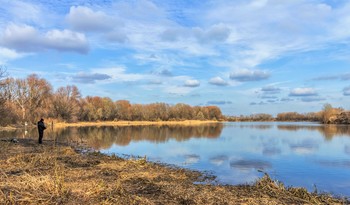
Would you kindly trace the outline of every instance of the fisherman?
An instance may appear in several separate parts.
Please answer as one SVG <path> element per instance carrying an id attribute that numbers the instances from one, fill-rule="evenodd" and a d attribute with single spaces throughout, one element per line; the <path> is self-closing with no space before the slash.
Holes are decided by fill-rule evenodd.
<path id="1" fill-rule="evenodd" d="M 37 124 L 39 135 L 39 141 L 38 139 L 39 144 L 42 144 L 42 142 L 44 131 L 46 128 L 46 127 L 44 123 L 44 119 L 40 119 L 40 122 L 39 120 Z"/>

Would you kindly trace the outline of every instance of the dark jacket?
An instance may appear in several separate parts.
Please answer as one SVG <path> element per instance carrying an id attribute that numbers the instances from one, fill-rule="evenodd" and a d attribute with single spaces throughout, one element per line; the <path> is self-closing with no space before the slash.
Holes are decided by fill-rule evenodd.
<path id="1" fill-rule="evenodd" d="M 43 121 L 39 121 L 37 124 L 39 133 L 40 132 L 43 132 L 46 128 L 46 127 Z"/>

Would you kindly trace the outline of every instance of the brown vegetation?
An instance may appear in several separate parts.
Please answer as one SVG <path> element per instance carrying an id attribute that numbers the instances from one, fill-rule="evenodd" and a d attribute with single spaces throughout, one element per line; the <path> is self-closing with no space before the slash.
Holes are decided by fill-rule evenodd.
<path id="1" fill-rule="evenodd" d="M 113 156 L 108 156 L 95 152 L 87 154 L 79 154 L 67 145 L 56 145 L 52 142 L 46 141 L 43 147 L 32 141 L 22 139 L 18 144 L 0 141 L 0 182 L 0 204 L 346 204 L 345 200 L 333 198 L 327 195 L 322 195 L 307 192 L 304 188 L 287 188 L 265 176 L 260 180 L 251 185 L 226 186 L 222 185 L 211 185 L 211 178 L 196 172 L 147 162 L 146 158 L 126 160 Z M 193 184 L 199 181 L 203 182 L 200 184 Z"/>
<path id="2" fill-rule="evenodd" d="M 92 96 L 82 97 L 77 87 L 73 85 L 59 88 L 54 92 L 52 87 L 48 81 L 33 74 L 24 79 L 5 78 L 1 80 L 3 78 L 0 67 L 0 103 L 2 109 L 8 111 L 2 113 L 2 117 L 0 120 L 0 125 L 17 124 L 24 124 L 24 122 L 35 124 L 37 120 L 43 117 L 65 122 L 92 121 L 172 121 L 195 120 L 222 120 L 223 118 L 220 108 L 216 106 L 192 106 L 181 103 L 171 105 L 164 103 L 138 104 L 132 104 L 126 100 L 120 100 L 114 101 L 107 97 Z"/>

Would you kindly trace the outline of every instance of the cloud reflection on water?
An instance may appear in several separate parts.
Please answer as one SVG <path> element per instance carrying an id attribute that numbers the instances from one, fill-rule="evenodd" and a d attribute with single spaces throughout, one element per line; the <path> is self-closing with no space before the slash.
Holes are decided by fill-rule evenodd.
<path id="1" fill-rule="evenodd" d="M 349 145 L 345 145 L 344 150 L 345 153 L 349 155 L 350 155 L 350 146 Z"/>
<path id="2" fill-rule="evenodd" d="M 191 154 L 183 156 L 185 157 L 185 160 L 184 164 L 194 164 L 196 163 L 200 160 L 200 156 L 196 154 Z"/>
<path id="3" fill-rule="evenodd" d="M 319 143 L 317 141 L 313 140 L 303 140 L 302 142 L 298 143 L 291 144 L 289 145 L 291 150 L 296 153 L 299 154 L 303 155 L 306 154 L 311 154 L 317 151 L 319 147 Z"/>
<path id="4" fill-rule="evenodd" d="M 245 159 L 241 159 L 243 160 L 232 161 L 231 160 L 230 165 L 233 169 L 234 168 L 242 170 L 248 170 L 252 169 L 259 170 L 267 170 L 271 168 L 273 168 L 272 167 L 271 163 L 266 161 L 260 160 L 254 160 L 256 159 L 251 160 Z"/>
<path id="5" fill-rule="evenodd" d="M 210 158 L 209 162 L 210 160 L 210 164 L 211 163 L 214 165 L 219 166 L 223 164 L 224 164 L 224 162 L 228 160 L 228 156 L 224 155 L 220 155 Z"/>
<path id="6" fill-rule="evenodd" d="M 318 164 L 329 167 L 333 167 L 348 168 L 350 169 L 350 160 L 338 160 L 334 161 L 326 160 L 317 160 L 319 161 L 314 161 Z"/>

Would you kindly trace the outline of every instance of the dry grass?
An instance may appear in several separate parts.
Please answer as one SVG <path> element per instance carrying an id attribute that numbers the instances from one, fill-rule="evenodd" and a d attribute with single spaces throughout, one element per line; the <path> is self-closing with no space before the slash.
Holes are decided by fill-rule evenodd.
<path id="1" fill-rule="evenodd" d="M 133 126 L 152 125 L 198 125 L 212 123 L 218 123 L 218 121 L 212 121 L 206 120 L 208 121 L 192 120 L 187 120 L 183 121 L 104 121 L 90 122 L 86 122 L 68 123 L 62 122 L 54 123 L 55 127 L 73 127 L 94 126 L 128 126 L 135 125 Z"/>
<path id="2" fill-rule="evenodd" d="M 267 175 L 253 185 L 226 186 L 205 184 L 195 185 L 194 182 L 205 179 L 201 173 L 178 168 L 173 168 L 148 162 L 144 159 L 136 159 L 126 160 L 113 156 L 107 156 L 96 152 L 87 154 L 79 154 L 71 147 L 61 144 L 56 146 L 51 142 L 46 141 L 44 145 L 38 145 L 33 141 L 20 139 L 20 143 L 0 142 L 0 204 L 347 204 L 345 200 L 337 199 L 327 195 L 321 195 L 310 193 L 302 188 L 288 188 L 270 179 Z"/>
<path id="3" fill-rule="evenodd" d="M 4 127 L 0 126 L 0 131 L 5 131 L 18 129 L 16 127 L 10 126 L 6 126 Z"/>

